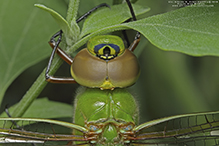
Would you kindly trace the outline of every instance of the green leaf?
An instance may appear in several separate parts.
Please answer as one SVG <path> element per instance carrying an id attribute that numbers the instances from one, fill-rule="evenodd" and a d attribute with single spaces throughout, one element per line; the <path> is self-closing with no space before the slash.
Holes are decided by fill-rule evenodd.
<path id="1" fill-rule="evenodd" d="M 36 99 L 33 103 L 28 109 L 23 116 L 23 117 L 34 118 L 49 118 L 47 119 L 55 118 L 72 117 L 73 113 L 73 109 L 72 105 L 67 104 L 53 101 L 48 100 L 47 98 L 39 98 L 41 99 Z M 12 110 L 14 110 L 15 106 L 18 106 L 16 105 L 15 105 L 10 108 L 9 109 L 9 113 Z M 5 112 L 0 116 L 3 117 L 8 117 Z"/>
<path id="2" fill-rule="evenodd" d="M 73 106 L 71 105 L 59 102 L 51 101 L 46 98 L 39 98 L 41 99 L 36 99 L 24 115 L 23 117 L 34 117 L 32 116 L 39 118 L 58 118 L 67 117 L 72 118 L 73 114 Z"/>
<path id="3" fill-rule="evenodd" d="M 113 3 L 114 5 L 124 3 L 127 1 L 125 0 L 113 0 Z M 130 0 L 131 3 L 134 3 L 138 0 Z"/>
<path id="4" fill-rule="evenodd" d="M 57 31 L 58 27 L 57 25 L 54 25 L 54 22 L 51 17 L 46 15 L 38 9 L 33 7 L 34 3 L 39 3 L 44 0 L 37 0 L 25 1 L 27 0 L 13 1 L 8 0 L 6 1 L 1 1 L 0 10 L 1 8 L 0 15 L 1 15 L 0 22 L 1 23 L 0 30 L 1 35 L 0 40 L 1 47 L 0 48 L 0 94 L 0 102 L 1 102 L 5 92 L 8 87 L 15 78 L 22 72 L 27 68 L 47 57 L 51 51 L 47 42 L 51 36 L 51 32 Z M 61 1 L 57 0 L 52 0 L 44 2 L 45 3 L 57 8 L 63 13 L 66 9 Z"/>
<path id="5" fill-rule="evenodd" d="M 124 1 L 122 0 L 113 0 L 113 5 L 120 4 Z"/>
<path id="6" fill-rule="evenodd" d="M 79 38 L 80 30 L 80 29 L 77 23 L 76 24 L 76 19 L 78 11 L 79 4 L 80 0 L 70 0 L 69 2 L 69 6 L 67 14 L 67 19 L 66 17 L 68 24 L 69 22 L 70 27 L 73 31 L 73 34 L 75 35 L 71 36 L 66 36 L 66 42 L 68 45 L 69 46 L 73 45 Z M 72 39 L 73 37 L 73 41 Z"/>
<path id="7" fill-rule="evenodd" d="M 215 5 L 215 7 L 187 7 L 163 14 L 154 16 L 135 22 L 128 23 L 124 24 L 126 26 L 141 32 L 151 43 L 160 48 L 167 51 L 175 51 L 184 53 L 195 56 L 212 55 L 218 56 L 219 54 L 219 5 Z"/>
<path id="8" fill-rule="evenodd" d="M 63 31 L 66 38 L 66 42 L 68 45 L 72 45 L 72 41 L 73 42 L 77 41 L 79 33 L 79 28 L 77 24 L 72 22 L 70 25 L 68 23 L 60 14 L 49 8 L 43 5 L 39 4 L 38 4 L 33 5 L 35 6 L 50 13 L 59 25 L 61 30 Z"/>
<path id="9" fill-rule="evenodd" d="M 22 117 L 33 118 L 44 118 L 51 119 L 51 118 L 55 119 L 59 118 L 64 118 L 69 121 L 69 119 L 73 119 L 71 118 L 73 114 L 73 109 L 72 105 L 70 105 L 58 102 L 52 101 L 50 101 L 46 98 L 40 98 L 42 99 L 38 99 L 34 100 L 34 101 L 28 109 L 24 114 Z M 19 103 L 17 104 L 16 104 L 10 108 L 9 109 L 9 114 L 13 114 L 12 113 L 11 111 L 15 111 L 21 110 L 23 109 L 18 108 L 20 103 Z M 4 111 L 0 117 L 8 117 L 8 116 Z M 7 124 L 10 124 L 6 126 L 8 126 L 11 124 L 9 123 Z M 0 124 L 2 124 L 1 122 L 0 120 Z M 13 115 L 10 116 L 14 117 Z M 21 108 L 23 108 L 22 106 Z"/>
<path id="10" fill-rule="evenodd" d="M 119 24 L 125 21 L 130 18 L 131 18 L 131 14 L 129 9 L 126 3 L 122 4 L 113 6 L 110 8 L 103 8 L 92 14 L 86 19 L 83 25 L 82 31 L 80 36 L 82 37 L 90 33 L 95 32 L 106 27 L 108 27 L 114 25 Z M 136 16 L 148 12 L 150 9 L 148 7 L 136 5 L 133 4 L 133 6 Z"/>
<path id="11" fill-rule="evenodd" d="M 79 4 L 80 0 L 70 0 L 69 3 L 68 11 L 67 14 L 67 18 L 66 19 L 69 24 L 71 24 L 72 21 L 76 22 L 75 21 L 77 16 Z"/>

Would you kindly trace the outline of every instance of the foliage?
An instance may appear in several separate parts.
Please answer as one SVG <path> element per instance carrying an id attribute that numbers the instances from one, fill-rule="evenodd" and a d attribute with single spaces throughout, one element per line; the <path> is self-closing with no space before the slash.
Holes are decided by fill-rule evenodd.
<path id="1" fill-rule="evenodd" d="M 131 29 L 137 30 L 153 44 L 157 47 L 164 50 L 180 52 L 190 55 L 198 56 L 211 55 L 218 56 L 219 44 L 219 14 L 219 5 L 217 4 L 213 7 L 186 7 L 170 12 L 145 18 L 135 22 L 124 23 L 120 24 L 123 20 L 127 20 L 130 16 L 125 15 L 122 20 L 120 16 L 110 17 L 105 24 L 105 15 L 115 16 L 118 9 L 113 9 L 120 6 L 111 6 L 111 9 L 103 8 L 96 12 L 86 19 L 81 30 L 77 29 L 81 26 L 74 23 L 76 14 L 71 14 L 68 12 L 67 21 L 60 15 L 58 16 L 48 9 L 56 19 L 56 22 L 48 15 L 40 9 L 33 8 L 33 4 L 38 3 L 42 3 L 60 12 L 63 16 L 67 10 L 67 4 L 63 1 L 56 0 L 46 1 L 39 0 L 31 1 L 20 0 L 19 2 L 9 1 L 2 1 L 1 8 L 1 19 L 2 25 L 0 31 L 2 35 L 0 39 L 1 43 L 0 65 L 1 69 L 0 76 L 0 101 L 2 101 L 5 92 L 14 79 L 26 69 L 49 56 L 50 49 L 46 42 L 50 38 L 53 33 L 62 28 L 67 35 L 65 36 L 66 44 L 62 44 L 68 53 L 72 53 L 85 44 L 87 40 L 95 35 L 108 33 L 113 31 Z M 159 51 L 153 46 L 147 44 L 143 38 L 139 48 L 143 48 L 147 45 L 147 49 L 142 54 L 139 60 L 142 65 L 142 75 L 144 78 L 137 83 L 133 90 L 144 98 L 140 101 L 149 100 L 144 104 L 153 103 L 154 106 L 146 106 L 147 110 L 154 109 L 158 107 L 171 114 L 171 108 L 167 109 L 165 104 L 161 105 L 162 101 L 169 101 L 175 102 L 179 112 L 190 112 L 202 110 L 210 110 L 210 105 L 216 106 L 214 104 L 219 93 L 214 90 L 218 86 L 217 79 L 218 67 L 217 58 L 210 57 L 200 60 L 200 67 L 191 64 L 193 58 L 177 53 L 168 53 Z M 46 85 L 43 71 L 36 81 L 12 113 L 12 117 L 19 117 L 24 113 Z M 79 9 L 79 15 L 104 1 L 96 0 L 93 5 L 83 4 L 86 0 L 82 0 Z M 140 0 L 136 2 L 136 10 L 140 14 L 145 13 L 148 9 L 144 0 Z M 56 56 L 51 73 L 54 73 L 63 62 Z M 213 99 L 209 104 L 205 102 L 209 96 Z M 191 61 L 189 68 L 186 62 Z M 215 66 L 209 69 L 209 64 Z M 212 77 L 207 81 L 206 76 Z M 154 101 L 161 101 L 160 104 Z M 73 7 L 77 7 L 77 2 Z M 57 20 L 60 25 L 56 25 Z M 76 36 L 71 43 L 71 39 Z M 215 74 L 210 76 L 210 72 Z M 182 110 L 184 105 L 186 110 Z M 48 114 L 48 119 L 52 114 Z M 140 85 L 142 81 L 144 86 Z M 158 100 L 157 97 L 163 97 Z M 166 5 L 170 7 L 166 1 Z M 70 29 L 74 26 L 74 30 Z M 127 10 L 120 10 L 124 12 Z M 96 15 L 99 13 L 103 15 Z M 139 16 L 144 17 L 145 15 Z M 23 11 L 18 10 L 23 9 Z"/>

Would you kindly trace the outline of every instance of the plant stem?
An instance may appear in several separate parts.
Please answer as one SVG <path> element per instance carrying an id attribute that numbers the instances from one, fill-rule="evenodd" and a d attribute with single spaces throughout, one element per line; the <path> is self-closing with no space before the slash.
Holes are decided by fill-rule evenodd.
<path id="1" fill-rule="evenodd" d="M 32 103 L 38 96 L 44 88 L 45 87 L 47 83 L 45 80 L 45 70 L 46 70 L 45 68 L 39 76 L 34 83 L 26 93 L 21 100 L 17 105 L 14 110 L 11 114 L 12 117 L 22 117 L 25 112 Z M 74 21 L 75 18 L 77 14 L 78 8 L 78 7 L 80 0 L 70 0 L 69 5 L 68 13 L 67 14 L 67 18 L 69 22 Z M 50 70 L 50 74 L 54 74 L 61 65 L 63 62 L 63 60 L 57 56 L 55 56 L 54 60 L 53 58 L 53 63 Z M 66 44 L 61 44 L 64 46 L 66 46 Z M 65 39 L 65 38 L 63 39 L 64 41 Z M 63 42 L 66 43 L 65 41 Z"/>
<path id="2" fill-rule="evenodd" d="M 44 88 L 46 86 L 47 82 L 45 80 L 45 68 L 39 76 L 34 83 L 26 93 L 17 105 L 14 110 L 11 114 L 12 117 L 22 117 L 22 116 L 31 104 L 38 96 Z M 54 74 L 59 67 L 60 67 L 63 62 L 61 58 L 55 57 L 53 61 L 53 65 L 51 67 L 50 73 L 53 74 Z"/>

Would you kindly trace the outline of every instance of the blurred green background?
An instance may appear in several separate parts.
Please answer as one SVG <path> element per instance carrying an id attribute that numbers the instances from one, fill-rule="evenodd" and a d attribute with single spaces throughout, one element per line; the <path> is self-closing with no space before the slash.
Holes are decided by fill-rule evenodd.
<path id="1" fill-rule="evenodd" d="M 139 60 L 141 68 L 141 74 L 139 79 L 135 85 L 130 88 L 131 92 L 135 95 L 140 107 L 140 122 L 143 122 L 157 118 L 178 114 L 219 110 L 218 104 L 219 102 L 219 88 L 219 58 L 211 56 L 199 57 L 194 57 L 174 52 L 166 52 L 159 49 L 149 43 L 146 39 L 142 37 L 141 42 L 137 49 L 143 48 L 143 51 L 139 55 Z M 19 75 L 12 83 L 6 91 L 3 102 L 1 106 L 1 113 L 7 104 L 11 106 L 19 101 L 33 83 L 37 77 L 47 65 L 49 55 L 51 51 L 50 47 L 47 43 L 52 35 L 59 30 L 58 26 L 50 15 L 34 7 L 33 4 L 38 3 L 42 3 L 52 8 L 65 17 L 68 5 L 68 1 L 58 0 L 33 0 L 27 3 L 27 0 L 20 0 L 16 8 L 16 5 L 11 6 L 10 4 L 14 2 L 13 0 L 7 0 L 6 5 L 4 0 L 0 0 L 0 2 L 5 4 L 5 9 L 11 9 L 7 19 L 1 19 L 0 22 L 0 41 L 4 41 L 3 37 L 8 36 L 8 42 L 4 42 L 0 49 L 3 47 L 13 49 L 14 46 L 11 44 L 20 45 L 17 41 L 23 36 L 17 34 L 12 31 L 14 29 L 18 30 L 27 27 L 25 21 L 27 18 L 23 15 L 31 13 L 34 11 L 39 11 L 38 17 L 34 17 L 33 21 L 37 23 L 37 27 L 33 28 L 33 33 L 30 33 L 30 36 L 26 37 L 25 41 L 30 41 L 34 40 L 29 47 L 36 48 L 35 52 L 32 50 L 33 57 L 37 52 L 37 47 L 43 47 L 44 51 L 41 58 L 35 59 L 34 65 L 28 64 L 25 66 L 26 70 Z M 49 83 L 38 98 L 47 97 L 51 100 L 73 104 L 75 92 L 79 85 L 75 84 L 53 84 Z M 148 5 L 152 10 L 146 14 L 147 17 L 177 9 L 177 7 L 173 7 L 171 3 L 167 0 L 140 0 L 136 3 L 143 5 Z M 79 14 L 80 16 L 98 4 L 105 2 L 112 4 L 112 1 L 108 0 L 95 0 L 91 1 L 85 0 L 81 0 Z M 65 63 L 64 63 L 57 73 L 56 75 L 65 76 L 70 76 L 69 66 Z M 3 12 L 3 5 L 1 5 L 0 14 L 0 18 L 7 17 L 7 13 Z M 130 41 L 134 36 L 134 31 L 129 31 Z M 3 68 L 0 62 L 0 71 L 3 75 Z M 8 61 L 13 60 L 9 53 L 9 57 Z M 3 65 L 11 65 L 9 63 Z"/>

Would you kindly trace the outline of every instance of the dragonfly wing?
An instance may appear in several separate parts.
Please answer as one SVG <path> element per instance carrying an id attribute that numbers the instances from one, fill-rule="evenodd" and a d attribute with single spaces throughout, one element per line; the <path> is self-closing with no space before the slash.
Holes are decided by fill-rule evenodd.
<path id="1" fill-rule="evenodd" d="M 10 137 L 4 136 L 0 136 L 0 143 L 44 143 L 44 141 L 40 140 L 35 140 L 24 138 Z"/>
<path id="2" fill-rule="evenodd" d="M 133 138 L 131 138 L 133 143 L 140 144 L 153 144 L 160 145 L 158 144 L 178 145 L 176 146 L 183 145 L 181 146 L 188 145 L 196 145 L 200 146 L 204 145 L 209 146 L 214 145 L 218 145 L 219 143 L 219 111 L 217 112 L 213 112 L 193 114 L 188 114 L 173 116 L 147 122 L 138 126 L 134 129 L 136 136 Z"/>
<path id="3" fill-rule="evenodd" d="M 53 120 L 45 119 L 22 118 L 0 118 L 1 123 L 0 128 L 0 143 L 45 143 L 50 145 L 51 144 L 48 143 L 53 142 L 57 143 L 52 145 L 60 145 L 59 142 L 67 144 L 70 141 L 81 141 L 86 143 L 89 141 L 83 136 L 87 133 L 87 129 L 81 126 L 71 123 Z M 78 130 L 81 134 L 79 135 L 73 135 L 73 130 Z M 19 127 L 15 127 L 13 123 L 11 121 L 19 122 Z"/>

